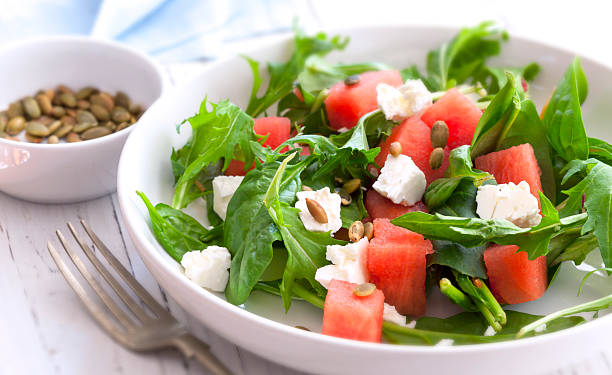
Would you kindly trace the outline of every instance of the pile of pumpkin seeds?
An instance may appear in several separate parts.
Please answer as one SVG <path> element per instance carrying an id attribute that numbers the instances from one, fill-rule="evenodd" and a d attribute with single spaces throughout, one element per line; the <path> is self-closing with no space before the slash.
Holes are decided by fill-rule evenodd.
<path id="1" fill-rule="evenodd" d="M 10 104 L 7 110 L 0 111 L 0 138 L 4 138 L 19 141 L 18 136 L 25 130 L 25 140 L 34 143 L 41 143 L 56 144 L 63 140 L 67 142 L 77 142 L 89 140 L 105 136 L 124 129 L 135 123 L 143 113 L 143 107 L 133 103 L 126 93 L 120 91 L 113 95 L 93 87 L 87 87 L 74 91 L 66 86 L 60 84 L 56 89 L 40 90 L 35 95 L 23 98 Z"/>

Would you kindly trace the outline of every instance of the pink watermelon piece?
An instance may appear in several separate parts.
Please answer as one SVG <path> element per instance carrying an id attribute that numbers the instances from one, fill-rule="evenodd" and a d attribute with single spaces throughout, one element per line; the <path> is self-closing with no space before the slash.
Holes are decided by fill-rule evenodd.
<path id="1" fill-rule="evenodd" d="M 344 82 L 338 82 L 330 88 L 329 94 L 325 100 L 325 105 L 330 125 L 333 129 L 338 129 L 345 128 L 350 129 L 356 125 L 360 117 L 378 108 L 377 99 L 376 86 L 380 83 L 386 83 L 395 87 L 402 85 L 402 77 L 398 70 L 385 70 L 379 71 L 366 72 L 360 75 L 359 83 L 349 86 L 345 85 Z"/>
<path id="2" fill-rule="evenodd" d="M 453 88 L 445 93 L 444 95 L 424 112 L 421 119 L 431 128 L 436 121 L 444 121 L 447 125 L 449 129 L 449 137 L 447 145 L 451 150 L 459 146 L 471 144 L 473 136 L 482 112 L 469 98 L 464 95 L 457 89 Z"/>
<path id="3" fill-rule="evenodd" d="M 374 227 L 374 236 L 368 245 L 367 264 L 370 281 L 383 291 L 387 303 L 395 306 L 398 312 L 405 315 L 420 316 L 425 313 L 426 301 L 425 289 L 426 269 L 426 255 L 434 250 L 430 241 L 425 239 L 422 235 L 394 225 L 387 219 L 376 219 L 373 221 Z"/>
<path id="4" fill-rule="evenodd" d="M 531 193 L 539 200 L 539 192 L 542 191 L 540 176 L 541 172 L 531 144 L 526 143 L 503 150 L 494 152 L 477 157 L 474 162 L 476 168 L 491 173 L 499 184 L 512 182 L 517 184 L 524 180 L 529 184 Z"/>
<path id="5" fill-rule="evenodd" d="M 431 129 L 422 121 L 417 114 L 405 120 L 399 125 L 392 129 L 392 134 L 380 144 L 381 151 L 374 161 L 382 167 L 386 161 L 391 143 L 398 141 L 402 146 L 402 154 L 410 156 L 414 162 L 424 173 L 428 184 L 437 179 L 443 177 L 445 171 L 448 166 L 448 157 L 449 151 L 447 146 L 445 149 L 445 157 L 442 166 L 436 170 L 432 170 L 429 164 L 429 157 L 433 149 L 430 138 Z"/>
<path id="6" fill-rule="evenodd" d="M 527 302 L 535 300 L 539 298 L 545 293 L 548 283 L 546 257 L 542 256 L 534 260 L 529 260 L 526 252 L 517 252 L 519 246 L 513 245 L 493 245 L 484 252 L 484 259 L 491 289 L 493 293 L 500 303 L 514 304 Z"/>
<path id="7" fill-rule="evenodd" d="M 343 338 L 371 342 L 380 342 L 382 333 L 382 322 L 385 298 L 382 291 L 377 289 L 370 295 L 361 297 L 354 294 L 354 290 L 357 284 L 339 280 L 333 279 L 330 283 L 324 305 L 324 311 L 322 329 L 322 333 L 328 335 Z"/>
<path id="8" fill-rule="evenodd" d="M 365 207 L 372 219 L 386 218 L 390 220 L 409 212 L 419 211 L 424 212 L 428 212 L 426 205 L 420 201 L 411 206 L 405 206 L 393 203 L 392 201 L 376 192 L 376 191 L 372 189 L 367 192 L 365 200 Z"/>

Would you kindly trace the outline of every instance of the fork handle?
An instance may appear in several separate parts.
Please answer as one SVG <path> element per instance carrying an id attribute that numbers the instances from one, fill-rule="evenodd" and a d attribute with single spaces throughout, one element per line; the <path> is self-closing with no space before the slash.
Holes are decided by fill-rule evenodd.
<path id="1" fill-rule="evenodd" d="M 214 375 L 233 375 L 233 373 L 228 369 L 225 366 L 210 350 L 208 345 L 190 334 L 185 334 L 174 339 L 173 342 L 174 346 L 180 350 L 185 357 L 190 359 L 193 358 L 209 370 Z"/>

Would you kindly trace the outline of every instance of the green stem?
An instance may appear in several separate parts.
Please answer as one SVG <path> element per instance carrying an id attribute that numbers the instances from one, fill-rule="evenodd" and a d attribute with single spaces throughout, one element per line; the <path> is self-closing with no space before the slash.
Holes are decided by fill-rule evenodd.
<path id="1" fill-rule="evenodd" d="M 310 114 L 314 113 L 315 111 L 319 110 L 319 109 L 329 94 L 329 90 L 328 89 L 324 89 L 319 92 L 319 93 L 315 99 L 312 106 L 310 110 Z"/>
<path id="2" fill-rule="evenodd" d="M 292 292 L 295 296 L 304 300 L 321 309 L 325 308 L 324 307 L 325 300 L 311 292 L 295 282 L 292 288 Z"/>
<path id="3" fill-rule="evenodd" d="M 493 314 L 482 301 L 478 299 L 474 299 L 474 302 L 478 309 L 485 319 L 489 325 L 493 327 L 496 332 L 500 332 L 502 328 L 501 325 Z"/>
<path id="4" fill-rule="evenodd" d="M 493 295 L 487 285 L 483 281 L 479 279 L 475 279 L 474 284 L 479 293 L 488 309 L 495 315 L 496 319 L 501 325 L 505 325 L 507 322 L 507 317 L 505 312 L 499 303 Z"/>
<path id="5" fill-rule="evenodd" d="M 598 311 L 612 306 L 612 294 L 599 299 L 575 306 L 557 311 L 533 322 L 520 329 L 515 338 L 521 338 L 526 334 L 534 330 L 541 325 L 546 324 L 556 319 L 582 312 Z"/>
<path id="6" fill-rule="evenodd" d="M 579 237 L 575 240 L 560 254 L 551 262 L 550 267 L 554 266 L 568 260 L 577 260 L 582 259 L 590 252 L 598 247 L 597 239 L 593 233 L 590 233 L 583 236 Z"/>
<path id="7" fill-rule="evenodd" d="M 452 285 L 451 281 L 446 278 L 442 278 L 439 284 L 441 292 L 451 300 L 451 301 L 467 311 L 479 311 L 473 303 L 471 299 L 459 289 Z"/>

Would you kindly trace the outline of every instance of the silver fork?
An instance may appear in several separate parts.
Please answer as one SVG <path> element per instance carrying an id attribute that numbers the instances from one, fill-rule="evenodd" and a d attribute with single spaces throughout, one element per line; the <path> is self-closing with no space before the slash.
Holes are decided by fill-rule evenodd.
<path id="1" fill-rule="evenodd" d="M 82 226 L 99 251 L 113 268 L 147 307 L 153 315 L 149 314 L 136 299 L 130 296 L 117 280 L 100 261 L 89 246 L 85 244 L 71 223 L 67 223 L 69 230 L 90 261 L 129 309 L 135 318 L 130 317 L 101 286 L 79 257 L 75 253 L 60 230 L 56 231 L 57 236 L 69 257 L 85 279 L 105 305 L 106 309 L 93 300 L 70 270 L 50 241 L 47 244 L 48 250 L 64 277 L 95 319 L 112 338 L 124 346 L 135 351 L 150 351 L 173 347 L 179 350 L 186 358 L 194 358 L 215 375 L 229 375 L 233 374 L 209 351 L 209 346 L 193 336 L 147 292 L 123 266 L 91 229 L 85 221 L 81 220 Z M 108 315 L 106 308 L 112 314 L 114 320 Z"/>

